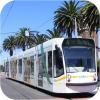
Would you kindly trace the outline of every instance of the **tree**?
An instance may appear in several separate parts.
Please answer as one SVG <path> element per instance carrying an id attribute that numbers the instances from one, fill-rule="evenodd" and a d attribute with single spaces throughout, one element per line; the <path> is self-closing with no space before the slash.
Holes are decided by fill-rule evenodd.
<path id="1" fill-rule="evenodd" d="M 5 68 L 3 65 L 0 65 L 0 72 L 4 72 Z"/>
<path id="2" fill-rule="evenodd" d="M 47 30 L 48 34 L 47 37 L 48 39 L 57 38 L 63 37 L 64 33 L 62 32 L 61 31 L 59 27 L 58 29 L 54 27 L 53 30 L 48 30 L 50 29 Z"/>
<path id="3" fill-rule="evenodd" d="M 72 37 L 72 32 L 73 32 L 75 27 L 75 23 L 74 19 L 76 18 L 78 23 L 80 20 L 80 16 L 79 18 L 80 14 L 79 11 L 81 7 L 78 6 L 79 2 L 77 2 L 74 0 L 75 1 L 71 0 L 68 2 L 65 1 L 62 3 L 64 7 L 61 7 L 56 10 L 58 11 L 53 12 L 56 14 L 54 18 L 54 25 L 59 28 L 69 36 L 67 37 Z"/>
<path id="4" fill-rule="evenodd" d="M 21 31 L 18 33 L 17 32 L 16 40 L 17 46 L 18 48 L 22 48 L 23 51 L 25 51 L 25 47 L 27 46 L 32 47 L 34 41 L 32 37 L 33 36 L 26 37 L 25 35 L 25 31 L 30 31 L 30 29 L 28 28 L 22 28 L 18 29 Z"/>
<path id="5" fill-rule="evenodd" d="M 15 49 L 16 45 L 15 41 L 15 37 L 14 36 L 10 36 L 4 40 L 3 43 L 3 50 L 6 51 L 10 51 L 10 56 L 14 55 L 13 54 L 13 49 Z"/>
<path id="6" fill-rule="evenodd" d="M 82 7 L 81 11 L 83 15 L 83 20 L 84 18 L 83 23 L 84 21 L 84 26 L 88 25 L 90 34 L 91 36 L 91 33 L 95 31 L 97 34 L 99 27 L 99 12 L 96 6 L 90 2 L 88 0 L 85 5 L 85 6 Z"/>
<path id="7" fill-rule="evenodd" d="M 46 41 L 47 41 L 47 36 L 44 34 L 39 34 L 41 35 L 37 34 L 36 36 L 33 36 L 34 40 L 34 46 L 38 45 Z"/>

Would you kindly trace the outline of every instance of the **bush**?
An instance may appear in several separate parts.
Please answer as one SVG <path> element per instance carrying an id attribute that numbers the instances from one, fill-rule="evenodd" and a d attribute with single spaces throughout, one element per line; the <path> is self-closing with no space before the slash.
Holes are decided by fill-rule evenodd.
<path id="1" fill-rule="evenodd" d="M 3 65 L 0 65 L 0 72 L 4 72 L 5 69 Z"/>

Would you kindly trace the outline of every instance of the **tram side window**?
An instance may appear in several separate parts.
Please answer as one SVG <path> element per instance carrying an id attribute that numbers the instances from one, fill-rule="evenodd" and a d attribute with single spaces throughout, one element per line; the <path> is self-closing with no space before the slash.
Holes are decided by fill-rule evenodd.
<path id="1" fill-rule="evenodd" d="M 6 72 L 9 72 L 9 62 L 6 62 Z"/>
<path id="2" fill-rule="evenodd" d="M 31 65 L 31 75 L 34 75 L 34 56 L 32 56 L 30 57 Z"/>
<path id="3" fill-rule="evenodd" d="M 46 67 L 46 53 L 44 53 L 44 59 L 45 63 L 41 63 L 43 64 L 43 70 L 44 68 L 43 73 L 43 77 L 46 77 L 46 75 L 44 67 Z M 45 64 L 45 65 L 44 66 L 44 64 Z"/>
<path id="4" fill-rule="evenodd" d="M 54 50 L 53 53 L 53 59 L 54 73 L 54 77 L 58 77 L 64 74 L 63 64 L 62 57 L 59 51 L 58 50 Z"/>
<path id="5" fill-rule="evenodd" d="M 15 62 L 15 73 L 17 73 L 17 59 Z"/>
<path id="6" fill-rule="evenodd" d="M 46 64 L 46 53 L 43 53 L 44 56 L 43 57 L 45 58 L 42 58 L 42 54 L 38 55 L 39 63 L 39 73 L 44 77 L 46 77 L 45 71 L 44 67 L 46 66 L 43 64 Z M 45 63 L 43 63 L 43 59 L 44 59 Z"/>
<path id="7" fill-rule="evenodd" d="M 19 73 L 22 74 L 22 59 L 19 59 Z"/>
<path id="8" fill-rule="evenodd" d="M 13 60 L 12 69 L 12 75 L 14 79 L 14 62 Z"/>
<path id="9" fill-rule="evenodd" d="M 49 77 L 52 77 L 52 51 L 48 52 L 48 71 Z"/>

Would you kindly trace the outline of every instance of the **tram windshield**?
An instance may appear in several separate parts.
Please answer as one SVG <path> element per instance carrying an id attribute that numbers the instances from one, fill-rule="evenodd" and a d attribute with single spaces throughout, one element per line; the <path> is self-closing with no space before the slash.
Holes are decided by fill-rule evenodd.
<path id="1" fill-rule="evenodd" d="M 69 47 L 63 47 L 63 50 L 65 58 L 65 63 L 67 72 L 95 72 L 96 71 L 95 68 L 95 49 L 93 48 L 82 47 L 81 49 L 81 47 L 79 48 L 72 47 L 68 48 Z"/>

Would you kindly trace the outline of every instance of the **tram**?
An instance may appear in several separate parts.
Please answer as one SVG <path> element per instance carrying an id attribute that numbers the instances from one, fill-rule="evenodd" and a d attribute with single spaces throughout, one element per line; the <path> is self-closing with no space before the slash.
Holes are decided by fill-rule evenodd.
<path id="1" fill-rule="evenodd" d="M 55 38 L 50 40 L 31 48 L 18 54 L 12 56 L 5 59 L 4 63 L 6 71 L 5 70 L 6 78 L 10 78 L 15 80 L 20 81 L 45 90 L 56 93 L 90 93 L 97 92 L 97 77 L 96 52 L 96 48 L 95 43 L 93 39 L 79 38 Z"/>

